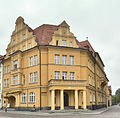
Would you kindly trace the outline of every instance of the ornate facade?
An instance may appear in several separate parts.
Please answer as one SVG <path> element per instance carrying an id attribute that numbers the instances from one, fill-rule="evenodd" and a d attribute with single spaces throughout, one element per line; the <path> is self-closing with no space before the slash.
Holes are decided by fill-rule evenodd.
<path id="1" fill-rule="evenodd" d="M 34 104 L 37 109 L 52 109 L 50 110 L 61 109 L 70 108 L 75 109 L 84 108 L 82 109 L 90 108 L 94 108 L 92 107 L 99 108 L 107 105 L 108 97 L 108 80 L 104 71 L 104 65 L 99 55 L 99 53 L 94 51 L 88 40 L 80 42 L 78 41 L 72 32 L 70 32 L 70 28 L 68 24 L 64 21 L 59 25 L 52 25 L 44 24 L 40 26 L 35 29 L 30 28 L 27 24 L 24 23 L 24 19 L 22 17 L 18 17 L 16 21 L 16 25 L 14 30 L 11 36 L 11 40 L 6 50 L 6 55 L 3 64 L 4 73 L 3 76 L 3 104 L 4 108 L 7 104 L 10 104 L 10 107 L 14 107 L 19 110 L 27 110 L 31 109 Z"/>

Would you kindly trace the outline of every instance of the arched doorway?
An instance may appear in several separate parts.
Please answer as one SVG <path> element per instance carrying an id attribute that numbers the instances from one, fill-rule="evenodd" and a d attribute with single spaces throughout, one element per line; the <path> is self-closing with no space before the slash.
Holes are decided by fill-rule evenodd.
<path id="1" fill-rule="evenodd" d="M 64 107 L 68 107 L 69 105 L 69 96 L 67 92 L 64 92 Z"/>
<path id="2" fill-rule="evenodd" d="M 8 99 L 8 104 L 10 104 L 10 108 L 14 108 L 15 106 L 15 97 L 14 96 L 10 96 Z"/>

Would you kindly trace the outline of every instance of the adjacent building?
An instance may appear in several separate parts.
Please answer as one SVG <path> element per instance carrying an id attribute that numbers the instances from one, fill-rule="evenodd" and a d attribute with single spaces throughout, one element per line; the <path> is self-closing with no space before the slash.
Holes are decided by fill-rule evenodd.
<path id="1" fill-rule="evenodd" d="M 2 61 L 4 58 L 5 57 L 0 55 L 0 108 L 2 108 L 2 86 L 3 74 L 3 66 Z"/>
<path id="2" fill-rule="evenodd" d="M 112 89 L 110 85 L 108 87 L 109 92 L 108 93 L 109 96 L 108 101 L 108 106 L 111 106 L 112 104 Z"/>
<path id="3" fill-rule="evenodd" d="M 15 29 L 12 34 L 10 42 L 6 50 L 6 54 L 5 58 L 3 62 L 3 96 L 3 101 L 2 103 L 4 107 L 9 103 L 10 107 L 14 108 L 18 110 L 29 110 L 35 105 L 36 109 L 48 109 L 50 110 L 61 109 L 61 110 L 66 108 L 77 109 L 84 108 L 82 109 L 91 108 L 89 109 L 95 108 L 99 108 L 104 107 L 108 105 L 108 80 L 106 75 L 104 71 L 104 64 L 98 52 L 95 52 L 88 40 L 79 42 L 74 35 L 70 30 L 70 26 L 64 21 L 59 25 L 52 25 L 44 24 L 34 29 L 30 28 L 24 21 L 23 17 L 17 17 Z"/>

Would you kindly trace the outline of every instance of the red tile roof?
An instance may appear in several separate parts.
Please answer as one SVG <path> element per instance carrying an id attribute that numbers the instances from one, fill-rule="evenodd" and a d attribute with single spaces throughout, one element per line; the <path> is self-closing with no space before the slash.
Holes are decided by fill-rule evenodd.
<path id="1" fill-rule="evenodd" d="M 53 25 L 44 24 L 40 26 L 35 29 L 34 28 L 34 33 L 36 36 L 38 40 L 38 43 L 41 44 L 49 44 L 49 43 L 52 39 L 52 35 L 54 32 L 55 31 L 59 28 L 57 27 L 59 26 Z"/>
<path id="2" fill-rule="evenodd" d="M 0 56 L 0 60 L 3 60 L 5 56 Z"/>

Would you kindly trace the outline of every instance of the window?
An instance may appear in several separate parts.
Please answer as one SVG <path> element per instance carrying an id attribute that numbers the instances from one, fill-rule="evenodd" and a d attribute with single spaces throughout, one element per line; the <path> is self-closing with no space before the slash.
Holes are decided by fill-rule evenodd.
<path id="1" fill-rule="evenodd" d="M 66 40 L 62 40 L 62 46 L 66 46 Z"/>
<path id="2" fill-rule="evenodd" d="M 58 46 L 58 40 L 56 40 L 56 46 Z"/>
<path id="3" fill-rule="evenodd" d="M 70 60 L 68 61 L 70 61 L 70 65 L 74 65 L 74 56 L 70 56 Z"/>
<path id="4" fill-rule="evenodd" d="M 25 46 L 23 46 L 23 51 L 25 51 Z"/>
<path id="5" fill-rule="evenodd" d="M 31 43 L 29 43 L 29 48 L 31 48 Z"/>
<path id="6" fill-rule="evenodd" d="M 33 66 L 33 57 L 30 57 L 30 66 Z"/>
<path id="7" fill-rule="evenodd" d="M 18 61 L 16 61 L 18 60 L 14 61 L 14 69 L 17 69 Z"/>
<path id="8" fill-rule="evenodd" d="M 25 82 L 25 75 L 23 75 L 22 79 L 22 83 L 24 86 Z"/>
<path id="9" fill-rule="evenodd" d="M 62 57 L 62 64 L 66 65 L 67 63 L 67 57 L 68 56 L 64 55 Z"/>
<path id="10" fill-rule="evenodd" d="M 95 94 L 93 92 L 93 103 L 95 103 Z"/>
<path id="11" fill-rule="evenodd" d="M 21 102 L 24 103 L 26 103 L 26 93 L 23 93 L 22 96 Z"/>
<path id="12" fill-rule="evenodd" d="M 33 83 L 33 73 L 30 73 L 30 83 Z"/>
<path id="13" fill-rule="evenodd" d="M 9 72 L 9 64 L 8 66 L 8 74 Z"/>
<path id="14" fill-rule="evenodd" d="M 34 72 L 34 82 L 37 82 L 38 78 L 38 73 L 36 72 Z"/>
<path id="15" fill-rule="evenodd" d="M 34 103 L 35 101 L 35 93 L 31 92 L 29 97 L 29 101 L 30 103 Z"/>
<path id="16" fill-rule="evenodd" d="M 13 40 L 13 45 L 15 45 L 15 40 Z"/>
<path id="17" fill-rule="evenodd" d="M 59 79 L 60 72 L 59 71 L 55 71 L 55 79 Z"/>
<path id="18" fill-rule="evenodd" d="M 74 80 L 74 72 L 70 72 L 70 80 Z"/>
<path id="19" fill-rule="evenodd" d="M 72 47 L 72 42 L 70 42 L 70 47 Z"/>
<path id="20" fill-rule="evenodd" d="M 34 58 L 34 65 L 37 65 L 37 55 L 35 55 Z"/>
<path id="21" fill-rule="evenodd" d="M 92 102 L 92 95 L 90 91 L 90 102 Z"/>
<path id="22" fill-rule="evenodd" d="M 55 64 L 59 64 L 59 55 L 55 55 Z"/>
<path id="23" fill-rule="evenodd" d="M 1 78 L 1 71 L 0 73 L 0 80 Z"/>
<path id="24" fill-rule="evenodd" d="M 6 78 L 4 81 L 4 86 L 6 89 Z"/>
<path id="25" fill-rule="evenodd" d="M 23 34 L 23 40 L 25 40 L 26 36 L 25 38 L 25 34 Z"/>
<path id="26" fill-rule="evenodd" d="M 7 88 L 9 88 L 9 79 L 7 79 Z"/>
<path id="27" fill-rule="evenodd" d="M 18 84 L 18 76 L 14 76 L 13 79 L 13 84 L 16 85 Z"/>
<path id="28" fill-rule="evenodd" d="M 7 69 L 5 65 L 5 75 L 7 73 Z"/>
<path id="29" fill-rule="evenodd" d="M 62 77 L 63 80 L 67 80 L 67 72 L 63 72 Z"/>

